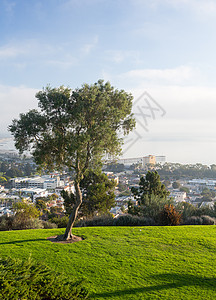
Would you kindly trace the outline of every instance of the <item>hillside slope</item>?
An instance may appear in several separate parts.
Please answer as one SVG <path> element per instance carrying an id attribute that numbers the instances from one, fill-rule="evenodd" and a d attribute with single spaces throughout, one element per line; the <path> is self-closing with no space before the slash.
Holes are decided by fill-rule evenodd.
<path id="1" fill-rule="evenodd" d="M 90 299 L 216 299 L 216 226 L 180 226 L 178 227 L 110 227 L 74 228 L 74 234 L 83 236 L 85 240 L 71 244 L 60 244 L 49 242 L 46 238 L 54 235 L 63 233 L 63 229 L 43 230 L 30 230 L 22 231 L 0 232 L 0 257 L 10 256 L 25 259 L 31 254 L 32 258 L 45 263 L 54 269 L 65 273 L 71 277 L 87 278 L 90 294 Z"/>

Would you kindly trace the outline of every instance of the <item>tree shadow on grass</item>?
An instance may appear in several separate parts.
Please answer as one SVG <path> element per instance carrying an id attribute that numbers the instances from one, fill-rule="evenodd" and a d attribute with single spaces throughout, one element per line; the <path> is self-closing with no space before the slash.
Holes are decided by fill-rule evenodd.
<path id="1" fill-rule="evenodd" d="M 97 299 L 102 298 L 100 299 L 117 297 L 121 296 L 124 300 L 124 296 L 142 293 L 144 294 L 148 292 L 156 291 L 160 291 L 168 289 L 176 288 L 193 286 L 197 286 L 208 289 L 215 290 L 216 292 L 216 277 L 212 277 L 212 278 L 194 275 L 186 274 L 181 274 L 183 275 L 172 273 L 168 273 L 170 274 L 162 274 L 156 275 L 149 277 L 151 279 L 155 281 L 156 279 L 159 283 L 158 284 L 145 287 L 133 288 L 131 289 L 119 290 L 111 292 L 100 293 L 91 295 L 90 298 L 95 299 L 93 298 Z"/>
<path id="2" fill-rule="evenodd" d="M 46 241 L 46 239 L 30 239 L 26 240 L 20 240 L 16 241 L 4 242 L 0 242 L 0 245 L 5 245 L 16 244 L 20 244 L 28 242 L 35 242 L 42 241 Z"/>

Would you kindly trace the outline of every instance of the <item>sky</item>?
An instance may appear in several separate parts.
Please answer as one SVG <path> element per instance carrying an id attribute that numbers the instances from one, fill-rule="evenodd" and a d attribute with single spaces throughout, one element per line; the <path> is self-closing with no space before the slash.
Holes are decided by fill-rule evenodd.
<path id="1" fill-rule="evenodd" d="M 33 108 L 37 108 L 36 93 L 48 84 L 55 88 L 62 85 L 71 87 L 73 89 L 79 87 L 84 83 L 92 84 L 99 79 L 110 81 L 113 86 L 131 93 L 134 97 L 133 111 L 137 122 L 137 128 L 125 140 L 122 156 L 126 158 L 153 155 L 165 155 L 168 162 L 216 164 L 216 47 L 216 0 L 73 0 L 0 0 L 0 9 L 0 149 L 9 149 L 13 143 L 7 128 L 13 119 Z"/>

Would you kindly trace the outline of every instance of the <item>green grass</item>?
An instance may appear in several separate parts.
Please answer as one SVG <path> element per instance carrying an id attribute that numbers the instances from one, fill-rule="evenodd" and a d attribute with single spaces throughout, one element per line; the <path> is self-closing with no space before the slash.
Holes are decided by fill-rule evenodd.
<path id="1" fill-rule="evenodd" d="M 64 233 L 62 229 L 44 230 L 30 230 L 22 231 L 0 232 L 0 256 L 4 257 L 8 256 L 25 259 L 29 257 L 30 253 L 35 260 L 44 262 L 56 270 L 61 271 L 71 277 L 87 279 L 90 291 L 90 299 L 211 299 L 216 299 L 216 226 L 180 226 L 178 227 L 110 227 L 74 228 L 74 234 L 85 237 L 83 241 L 72 244 L 59 244 L 48 241 L 46 237 Z"/>

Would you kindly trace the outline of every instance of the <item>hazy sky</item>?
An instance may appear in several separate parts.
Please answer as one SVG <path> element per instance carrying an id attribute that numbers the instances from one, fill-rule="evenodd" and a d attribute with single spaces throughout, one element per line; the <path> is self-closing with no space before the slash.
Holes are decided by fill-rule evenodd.
<path id="1" fill-rule="evenodd" d="M 137 119 L 137 129 L 125 142 L 124 157 L 144 156 L 150 154 L 165 155 L 168 161 L 187 163 L 203 162 L 208 164 L 216 163 L 216 19 L 216 0 L 86 0 L 0 0 L 0 7 L 0 126 L 0 138 L 8 138 L 7 125 L 20 114 L 38 106 L 34 94 L 48 84 L 54 87 L 64 85 L 73 88 L 79 87 L 84 82 L 93 83 L 101 78 L 109 81 L 116 87 L 131 92 L 134 96 L 134 112 Z"/>

